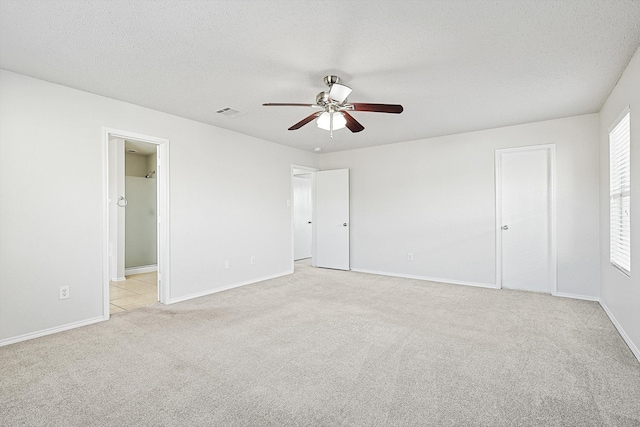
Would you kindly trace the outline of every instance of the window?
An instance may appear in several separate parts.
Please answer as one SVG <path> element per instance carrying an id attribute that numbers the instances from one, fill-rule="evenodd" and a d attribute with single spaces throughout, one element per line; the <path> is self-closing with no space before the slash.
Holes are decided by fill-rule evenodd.
<path id="1" fill-rule="evenodd" d="M 610 154 L 610 262 L 624 273 L 630 276 L 630 182 L 630 113 L 628 107 L 613 125 L 609 132 Z"/>

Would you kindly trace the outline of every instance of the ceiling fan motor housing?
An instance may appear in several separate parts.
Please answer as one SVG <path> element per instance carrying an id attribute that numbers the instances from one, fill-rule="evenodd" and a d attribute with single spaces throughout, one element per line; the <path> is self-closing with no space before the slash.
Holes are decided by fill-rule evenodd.
<path id="1" fill-rule="evenodd" d="M 324 91 L 317 94 L 316 99 L 316 103 L 321 106 L 326 106 L 330 101 L 329 93 L 328 91 Z"/>
<path id="2" fill-rule="evenodd" d="M 324 77 L 324 81 L 326 85 L 330 87 L 335 83 L 339 83 L 340 79 L 338 76 L 330 75 Z"/>

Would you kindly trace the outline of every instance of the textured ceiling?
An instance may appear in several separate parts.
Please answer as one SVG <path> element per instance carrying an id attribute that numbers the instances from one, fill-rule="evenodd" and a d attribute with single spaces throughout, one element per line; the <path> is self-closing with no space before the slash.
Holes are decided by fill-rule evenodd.
<path id="1" fill-rule="evenodd" d="M 319 1 L 315 0 L 277 1 L 19 1 L 0 0 L 0 64 L 1 68 L 307 150 L 320 147 L 326 152 L 376 145 L 597 112 L 640 43 L 640 0 L 575 0 Z M 336 132 L 334 140 L 312 123 L 295 132 L 286 129 L 314 111 L 306 107 L 261 107 L 264 102 L 315 102 L 315 95 L 325 88 L 322 78 L 332 72 L 353 88 L 350 102 L 401 103 L 406 110 L 400 115 L 359 112 L 352 113 L 366 128 L 356 135 L 346 129 Z M 246 114 L 232 118 L 214 112 L 229 106 Z"/>

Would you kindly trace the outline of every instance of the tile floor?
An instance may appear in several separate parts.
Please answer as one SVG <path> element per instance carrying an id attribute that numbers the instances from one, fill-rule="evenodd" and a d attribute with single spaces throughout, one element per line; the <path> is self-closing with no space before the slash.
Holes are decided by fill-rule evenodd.
<path id="1" fill-rule="evenodd" d="M 110 314 L 113 314 L 153 304 L 158 301 L 157 294 L 157 273 L 153 272 L 126 276 L 126 281 L 110 282 Z"/>

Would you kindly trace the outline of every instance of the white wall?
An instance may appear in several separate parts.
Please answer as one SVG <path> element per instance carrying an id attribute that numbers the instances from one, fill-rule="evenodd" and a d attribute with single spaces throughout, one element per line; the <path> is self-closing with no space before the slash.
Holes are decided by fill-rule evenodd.
<path id="1" fill-rule="evenodd" d="M 125 176 L 145 177 L 149 171 L 147 167 L 148 159 L 149 156 L 141 155 L 139 154 L 125 153 Z"/>
<path id="2" fill-rule="evenodd" d="M 265 277 L 287 273 L 291 270 L 291 208 L 287 206 L 291 188 L 291 164 L 318 165 L 316 155 L 192 121 L 5 71 L 0 72 L 0 344 L 53 328 L 101 319 L 103 306 L 102 295 L 103 166 L 102 127 L 108 127 L 170 140 L 171 244 L 171 299 L 178 299 Z M 61 285 L 70 285 L 70 299 L 58 300 L 58 292 Z M 224 260 L 230 260 L 231 269 L 224 270 Z M 256 256 L 256 265 L 250 265 L 250 256 Z"/>
<path id="3" fill-rule="evenodd" d="M 320 161 L 321 169 L 349 168 L 351 172 L 351 267 L 355 269 L 438 279 L 453 282 L 495 286 L 495 192 L 494 157 L 496 149 L 552 143 L 557 145 L 557 215 L 558 293 L 597 298 L 599 293 L 598 274 L 598 114 L 582 116 L 342 152 L 322 154 Z M 407 261 L 408 252 L 414 253 L 414 261 Z"/>
<path id="4" fill-rule="evenodd" d="M 640 358 L 640 290 L 640 238 L 640 48 L 634 55 L 621 78 L 600 111 L 600 245 L 601 249 L 600 264 L 601 303 L 631 347 L 639 360 Z M 631 145 L 631 277 L 628 277 L 612 266 L 609 261 L 609 150 L 608 129 L 614 121 L 628 105 L 630 109 Z"/>

